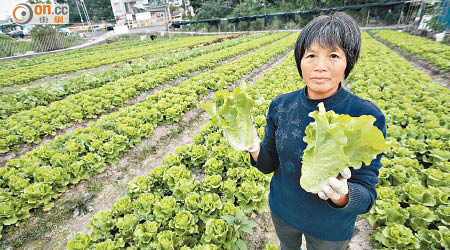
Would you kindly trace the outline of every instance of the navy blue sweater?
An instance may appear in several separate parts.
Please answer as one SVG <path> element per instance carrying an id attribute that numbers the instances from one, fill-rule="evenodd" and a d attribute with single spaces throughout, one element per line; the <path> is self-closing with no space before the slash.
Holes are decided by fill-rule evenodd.
<path id="1" fill-rule="evenodd" d="M 287 224 L 297 229 L 304 234 L 317 239 L 332 241 L 343 241 L 351 238 L 353 234 L 355 221 L 358 214 L 367 213 L 375 202 L 376 196 L 376 186 L 379 170 L 381 166 L 380 160 L 381 154 L 367 166 L 363 164 L 361 168 L 357 170 L 351 169 L 352 177 L 348 180 L 349 192 L 349 201 L 345 206 L 340 208 L 333 204 L 330 200 L 326 201 L 319 198 L 317 194 L 309 193 L 302 189 L 299 182 L 301 174 L 302 165 L 301 161 L 303 152 L 307 145 L 303 140 L 306 126 L 314 120 L 307 114 L 317 109 L 318 101 L 307 98 L 304 88 L 297 91 L 277 96 L 271 103 L 269 107 L 265 132 L 257 162 L 252 161 L 252 165 L 257 167 L 261 171 L 266 174 L 274 172 L 270 185 L 269 204 L 273 213 Z M 383 133 L 386 138 L 385 117 L 378 107 L 371 102 L 363 99 L 341 87 L 335 94 L 322 100 L 327 111 L 331 109 L 338 114 L 347 114 L 354 117 L 365 115 L 373 115 L 376 119 L 375 124 Z"/>

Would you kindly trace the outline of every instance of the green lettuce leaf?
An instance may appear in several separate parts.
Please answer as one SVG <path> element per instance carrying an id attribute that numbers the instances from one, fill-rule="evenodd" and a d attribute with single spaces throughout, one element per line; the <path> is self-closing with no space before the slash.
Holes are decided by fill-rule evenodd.
<path id="1" fill-rule="evenodd" d="M 320 102 L 318 111 L 313 111 L 308 115 L 316 120 L 309 124 L 305 131 L 306 135 L 303 139 L 307 144 L 302 160 L 302 175 L 300 179 L 300 184 L 302 188 L 309 192 L 314 193 L 320 192 L 323 185 L 328 184 L 329 177 L 337 177 L 339 173 L 347 167 L 360 168 L 363 162 L 367 165 L 388 147 L 380 130 L 372 124 L 377 120 L 372 116 L 365 115 L 358 117 L 352 117 L 348 115 L 338 115 L 331 110 L 326 112 L 324 105 Z"/>
<path id="2" fill-rule="evenodd" d="M 235 149 L 242 151 L 251 146 L 253 142 L 253 133 L 251 115 L 251 109 L 255 102 L 248 94 L 247 86 L 244 82 L 240 87 L 235 88 L 232 93 L 231 93 L 226 90 L 217 91 L 214 99 L 215 103 L 202 103 L 201 108 L 205 110 L 213 116 L 212 119 L 219 127 L 223 129 L 227 137 L 228 143 Z"/>

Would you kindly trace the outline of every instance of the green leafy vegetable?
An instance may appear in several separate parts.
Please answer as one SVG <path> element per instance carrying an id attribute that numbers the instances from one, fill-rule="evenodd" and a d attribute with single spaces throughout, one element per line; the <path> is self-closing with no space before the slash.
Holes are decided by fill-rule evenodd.
<path id="1" fill-rule="evenodd" d="M 373 126 L 375 119 L 374 117 L 365 115 L 358 117 L 352 117 L 348 115 L 338 115 L 331 110 L 326 112 L 324 105 L 320 102 L 318 111 L 312 112 L 308 115 L 316 120 L 309 124 L 306 129 L 304 140 L 308 145 L 304 151 L 302 162 L 302 175 L 300 181 L 300 185 L 307 191 L 313 193 L 317 193 L 321 191 L 322 185 L 327 184 L 330 177 L 335 177 L 346 167 L 360 168 L 363 161 L 367 166 L 380 153 L 384 151 L 387 147 L 382 133 L 377 127 Z"/>
<path id="2" fill-rule="evenodd" d="M 375 231 L 374 238 L 377 242 L 377 248 L 379 242 L 386 246 L 390 249 L 419 249 L 419 241 L 414 235 L 411 229 L 399 224 L 394 224 L 383 228 L 379 228 Z"/>
<path id="3" fill-rule="evenodd" d="M 215 103 L 202 103 L 201 107 L 213 116 L 212 120 L 217 123 L 219 127 L 223 129 L 227 137 L 228 143 L 235 149 L 242 151 L 251 146 L 253 142 L 253 132 L 251 116 L 251 109 L 254 104 L 254 102 L 248 94 L 246 84 L 244 83 L 239 87 L 235 88 L 232 93 L 231 93 L 226 90 L 217 91 L 214 99 Z"/>
<path id="4" fill-rule="evenodd" d="M 82 233 L 77 233 L 74 238 L 69 241 L 67 245 L 66 249 L 71 250 L 77 250 L 86 249 L 90 244 L 92 240 L 90 236 L 88 234 Z"/>

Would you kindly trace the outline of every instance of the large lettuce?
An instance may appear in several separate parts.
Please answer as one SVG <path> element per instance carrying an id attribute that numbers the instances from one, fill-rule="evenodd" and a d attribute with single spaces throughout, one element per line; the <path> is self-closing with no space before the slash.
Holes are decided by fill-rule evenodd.
<path id="1" fill-rule="evenodd" d="M 311 193 L 319 193 L 323 184 L 328 184 L 329 177 L 337 177 L 340 172 L 346 167 L 361 168 L 363 161 L 367 166 L 380 153 L 384 151 L 388 146 L 385 141 L 382 132 L 372 124 L 377 120 L 372 116 L 365 115 L 358 117 L 352 117 L 348 115 L 338 115 L 331 110 L 326 112 L 324 105 L 320 102 L 318 111 L 313 111 L 308 115 L 316 120 L 309 124 L 305 130 L 306 136 L 302 139 L 308 144 L 304 152 L 302 162 L 302 175 L 300 179 L 300 184 L 302 188 Z"/>
<path id="2" fill-rule="evenodd" d="M 236 87 L 231 94 L 226 90 L 218 90 L 214 98 L 215 103 L 202 103 L 201 107 L 213 116 L 212 119 L 219 127 L 223 129 L 227 137 L 228 142 L 235 150 L 243 151 L 251 146 L 253 142 L 253 132 L 251 116 L 251 109 L 255 102 L 248 94 L 246 85 L 244 82 L 240 87 Z"/>

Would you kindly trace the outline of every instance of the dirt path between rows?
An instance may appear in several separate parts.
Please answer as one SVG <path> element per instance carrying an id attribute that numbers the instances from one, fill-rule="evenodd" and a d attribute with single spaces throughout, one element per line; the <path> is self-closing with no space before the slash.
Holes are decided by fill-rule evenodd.
<path id="1" fill-rule="evenodd" d="M 389 44 L 383 40 L 371 34 L 370 34 L 374 39 L 386 46 L 396 53 L 398 55 L 403 58 L 407 61 L 414 67 L 418 70 L 423 72 L 431 78 L 433 82 L 450 90 L 450 73 L 438 67 L 433 65 L 426 61 L 416 56 L 410 54 L 394 46 Z"/>
<path id="2" fill-rule="evenodd" d="M 83 122 L 74 124 L 68 128 L 62 130 L 58 130 L 54 136 L 49 136 L 41 138 L 41 142 L 37 144 L 32 145 L 24 143 L 20 145 L 19 149 L 13 150 L 0 156 L 0 166 L 4 165 L 10 160 L 19 157 L 27 152 L 31 151 L 44 144 L 54 139 L 56 136 L 72 132 L 75 128 L 84 127 L 89 123 L 94 122 L 102 117 L 110 114 L 117 111 L 121 108 L 134 105 L 139 102 L 143 101 L 149 96 L 165 89 L 166 88 L 172 87 L 177 85 L 196 75 L 200 74 L 213 69 L 227 63 L 235 60 L 249 53 L 253 52 L 258 49 L 268 45 L 268 43 L 258 48 L 250 50 L 246 52 L 225 60 L 216 64 L 215 66 L 188 73 L 184 76 L 178 78 L 174 80 L 167 82 L 161 84 L 148 91 L 142 93 L 138 96 L 130 100 L 126 105 L 119 107 L 114 108 L 106 113 L 100 115 L 96 118 L 87 119 Z"/>
<path id="3" fill-rule="evenodd" d="M 78 77 L 85 74 L 92 73 L 97 71 L 104 70 L 116 64 L 116 63 L 112 64 L 104 65 L 98 67 L 81 70 L 72 72 L 59 74 L 45 77 L 40 79 L 33 80 L 27 83 L 23 84 L 18 84 L 5 87 L 0 89 L 0 95 L 12 94 L 27 90 L 27 89 L 36 88 L 41 86 L 45 84 L 54 84 L 58 81 L 62 80 L 66 80 Z"/>
<path id="4" fill-rule="evenodd" d="M 141 59 L 146 59 L 152 57 L 163 55 L 165 53 L 154 53 L 149 55 L 137 58 L 122 61 L 110 64 L 100 66 L 92 68 L 80 70 L 72 72 L 64 73 L 33 80 L 27 83 L 23 84 L 18 84 L 5 87 L 0 89 L 0 95 L 12 94 L 27 90 L 27 89 L 36 88 L 46 84 L 54 85 L 58 81 L 71 79 L 79 77 L 82 75 L 93 73 L 99 71 L 105 70 L 116 65 L 124 63 L 128 61 L 133 61 Z M 167 53 L 175 53 L 179 50 L 175 50 L 171 51 L 164 52 Z"/>

